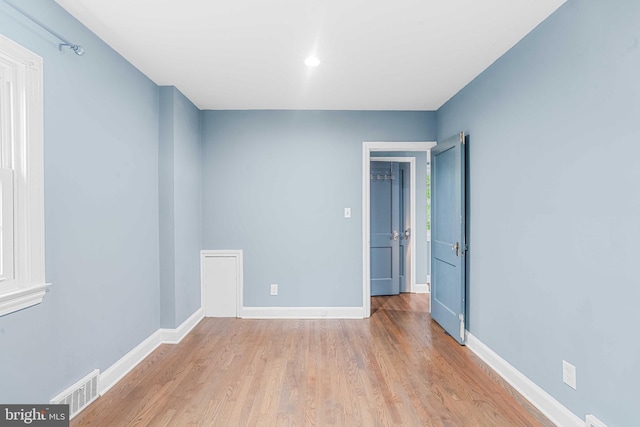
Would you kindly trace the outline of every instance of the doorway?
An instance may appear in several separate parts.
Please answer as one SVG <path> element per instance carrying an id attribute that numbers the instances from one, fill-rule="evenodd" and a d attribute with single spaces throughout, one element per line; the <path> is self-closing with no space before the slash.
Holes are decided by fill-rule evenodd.
<path id="1" fill-rule="evenodd" d="M 370 246 L 371 240 L 371 220 L 370 207 L 371 203 L 370 188 L 371 160 L 378 160 L 372 153 L 389 152 L 391 157 L 401 154 L 408 157 L 401 158 L 404 162 L 411 159 L 406 152 L 426 153 L 435 146 L 436 142 L 363 142 L 363 149 L 362 200 L 363 204 L 362 208 L 363 238 L 362 246 L 363 258 L 363 317 L 370 317 L 371 313 L 371 250 Z M 417 195 L 415 181 L 416 164 L 414 159 L 413 167 L 410 167 L 410 175 L 413 175 L 413 181 L 410 185 L 413 204 L 411 216 L 413 222 L 410 228 L 415 239 L 423 239 L 426 245 L 426 234 L 420 232 L 423 227 L 416 228 L 416 217 L 415 212 Z M 417 287 L 426 286 L 426 284 L 417 284 L 415 271 L 416 265 L 416 252 L 414 243 L 410 252 L 410 272 L 411 278 L 409 284 L 410 291 L 415 291 Z"/>

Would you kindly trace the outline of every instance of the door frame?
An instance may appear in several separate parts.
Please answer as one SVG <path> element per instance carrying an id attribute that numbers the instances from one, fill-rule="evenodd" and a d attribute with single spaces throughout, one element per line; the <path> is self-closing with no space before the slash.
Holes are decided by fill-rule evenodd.
<path id="1" fill-rule="evenodd" d="M 436 145 L 436 141 L 414 141 L 410 142 L 363 142 L 362 161 L 362 211 L 363 239 L 362 243 L 363 265 L 363 318 L 368 318 L 371 314 L 370 264 L 370 161 L 380 159 L 375 157 L 371 158 L 370 153 L 384 151 L 388 152 L 401 151 L 427 152 Z M 416 229 L 413 225 L 415 220 L 415 181 L 412 181 L 411 195 L 412 209 L 412 227 L 414 231 L 414 236 L 418 236 Z M 411 266 L 412 270 L 411 287 L 414 288 L 415 273 L 415 251 L 412 250 L 412 258 Z M 411 175 L 415 174 L 415 165 L 411 171 Z"/>
<path id="2" fill-rule="evenodd" d="M 243 310 L 243 250 L 200 250 L 200 269 L 201 291 L 201 305 L 206 317 L 207 310 L 205 298 L 205 293 L 204 266 L 205 259 L 211 257 L 231 257 L 236 258 L 236 318 L 242 318 Z"/>
<path id="3" fill-rule="evenodd" d="M 410 229 L 412 234 L 411 238 L 416 229 L 416 222 L 415 218 L 416 214 L 416 157 L 371 157 L 371 161 L 395 162 L 400 163 L 409 163 L 410 165 L 410 217 Z M 416 278 L 415 269 L 416 257 L 414 243 L 414 239 L 412 238 L 409 243 L 410 247 L 410 264 L 408 292 L 414 292 L 416 285 Z M 399 230 L 402 235 L 405 230 Z"/>

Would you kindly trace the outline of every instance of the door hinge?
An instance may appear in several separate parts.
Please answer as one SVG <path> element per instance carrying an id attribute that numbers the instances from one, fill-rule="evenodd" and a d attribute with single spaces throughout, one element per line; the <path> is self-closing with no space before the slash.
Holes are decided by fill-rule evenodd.
<path id="1" fill-rule="evenodd" d="M 465 134 L 464 132 L 460 132 L 459 137 L 460 135 L 460 142 L 461 144 L 465 144 Z"/>
<path id="2" fill-rule="evenodd" d="M 460 337 L 461 341 L 465 342 L 465 329 L 464 314 L 459 314 L 460 326 Z"/>

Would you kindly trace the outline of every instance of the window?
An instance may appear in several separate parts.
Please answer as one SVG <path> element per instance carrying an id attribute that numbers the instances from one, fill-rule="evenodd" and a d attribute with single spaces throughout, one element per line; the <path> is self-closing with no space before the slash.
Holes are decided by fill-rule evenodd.
<path id="1" fill-rule="evenodd" d="M 14 42 L 0 35 L 0 316 L 40 303 L 47 289 L 44 279 L 44 219 L 43 196 L 43 64 L 41 58 Z"/>
<path id="2" fill-rule="evenodd" d="M 0 168 L 0 283 L 12 280 L 14 279 L 14 236 L 13 229 L 14 225 L 13 221 L 14 197 L 13 189 L 14 185 L 13 174 L 13 170 L 6 168 Z"/>

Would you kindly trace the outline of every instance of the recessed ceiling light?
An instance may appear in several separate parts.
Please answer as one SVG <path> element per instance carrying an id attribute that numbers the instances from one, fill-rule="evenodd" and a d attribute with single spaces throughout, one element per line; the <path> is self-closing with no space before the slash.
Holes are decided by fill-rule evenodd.
<path id="1" fill-rule="evenodd" d="M 320 64 L 320 60 L 316 57 L 315 56 L 311 56 L 305 59 L 305 64 L 310 67 L 315 67 L 319 65 Z"/>

